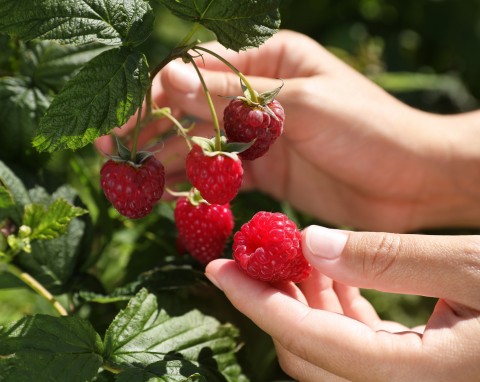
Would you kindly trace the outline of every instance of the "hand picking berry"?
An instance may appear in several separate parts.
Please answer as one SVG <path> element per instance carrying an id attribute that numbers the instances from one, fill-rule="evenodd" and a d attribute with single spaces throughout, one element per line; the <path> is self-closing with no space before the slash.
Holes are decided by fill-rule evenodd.
<path id="1" fill-rule="evenodd" d="M 106 197 L 121 214 L 131 219 L 136 219 L 144 217 L 150 213 L 153 207 L 161 197 L 164 191 L 165 181 L 165 174 L 164 167 L 159 160 L 152 155 L 146 155 L 138 164 L 131 161 L 118 158 L 108 160 L 102 167 L 100 174 L 101 176 L 101 185 Z"/>
<path id="2" fill-rule="evenodd" d="M 214 204 L 209 204 L 204 201 L 196 201 L 192 198 L 183 196 L 178 199 L 176 205 L 174 212 L 175 222 L 178 232 L 178 239 L 190 254 L 194 258 L 203 265 L 222 256 L 226 242 L 233 230 L 234 223 L 232 214 L 229 204 L 220 205 Z"/>
<path id="3" fill-rule="evenodd" d="M 303 256 L 301 245 L 301 234 L 295 223 L 282 213 L 271 213 L 262 211 L 255 214 L 251 220 L 243 225 L 239 231 L 234 234 L 233 257 L 237 264 L 251 277 L 259 280 L 268 282 L 291 281 L 297 283 L 307 278 L 311 271 L 311 266 Z"/>
<path id="4" fill-rule="evenodd" d="M 205 200 L 212 204 L 221 204 L 229 203 L 237 195 L 243 179 L 243 169 L 241 161 L 235 153 L 213 152 L 204 151 L 201 146 L 195 144 L 187 156 L 186 161 L 186 170 L 187 176 L 194 187 L 198 189 Z"/>
<path id="5" fill-rule="evenodd" d="M 264 155 L 276 139 L 282 134 L 285 117 L 284 109 L 277 100 L 273 100 L 267 104 L 263 105 L 253 103 L 241 97 L 231 100 L 224 111 L 224 130 L 229 142 L 254 142 L 251 147 L 239 153 L 240 158 L 247 160 L 253 160 Z"/>

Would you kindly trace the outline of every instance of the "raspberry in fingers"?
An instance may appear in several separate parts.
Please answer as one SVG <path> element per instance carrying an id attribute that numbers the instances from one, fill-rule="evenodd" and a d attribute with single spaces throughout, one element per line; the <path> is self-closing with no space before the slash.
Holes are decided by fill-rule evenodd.
<path id="1" fill-rule="evenodd" d="M 247 316 L 266 332 L 286 350 L 307 362 L 340 377 L 358 381 L 412 380 L 431 381 L 475 381 L 480 372 L 477 338 L 480 334 L 479 313 L 473 310 L 453 311 L 445 300 L 440 300 L 428 324 L 423 336 L 415 332 L 392 333 L 382 330 L 378 332 L 357 320 L 335 313 L 311 308 L 271 285 L 252 279 L 241 272 L 232 260 L 215 260 L 206 267 L 206 275 L 223 290 L 234 306 Z"/>

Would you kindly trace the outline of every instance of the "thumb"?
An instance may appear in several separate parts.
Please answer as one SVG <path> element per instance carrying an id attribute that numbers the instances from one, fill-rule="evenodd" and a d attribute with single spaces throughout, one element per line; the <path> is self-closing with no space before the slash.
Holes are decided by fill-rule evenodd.
<path id="1" fill-rule="evenodd" d="M 329 277 L 342 283 L 362 288 L 376 289 L 380 291 L 421 295 L 442 298 L 478 309 L 480 304 L 478 297 L 480 293 L 480 236 L 444 236 L 399 234 L 372 232 L 354 232 L 324 228 L 319 226 L 310 226 L 304 230 L 302 236 L 304 255 L 313 266 Z"/>
<path id="2" fill-rule="evenodd" d="M 168 99 L 170 105 L 181 108 L 185 114 L 197 117 L 206 120 L 211 120 L 211 115 L 200 79 L 192 64 L 185 64 L 180 60 L 176 60 L 171 62 L 161 71 L 160 76 L 161 85 L 164 93 Z M 242 95 L 242 91 L 239 77 L 234 73 L 230 71 L 213 71 L 201 68 L 199 69 L 215 105 L 216 112 L 220 119 L 223 114 L 223 110 L 231 100 L 227 97 Z M 271 90 L 279 86 L 279 80 L 270 79 L 261 77 L 248 77 L 249 81 L 255 89 L 260 93 L 267 90 Z"/>

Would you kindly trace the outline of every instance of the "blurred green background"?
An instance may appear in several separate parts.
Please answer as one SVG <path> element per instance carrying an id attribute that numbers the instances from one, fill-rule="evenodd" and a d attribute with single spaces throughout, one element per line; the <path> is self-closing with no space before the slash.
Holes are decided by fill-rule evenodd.
<path id="1" fill-rule="evenodd" d="M 340 1 L 328 0 L 310 0 L 304 1 L 282 0 L 282 27 L 302 32 L 314 38 L 349 62 L 359 70 L 379 82 L 386 88 L 406 102 L 420 108 L 441 113 L 447 113 L 475 109 L 478 105 L 480 94 L 480 77 L 478 73 L 480 66 L 479 44 L 480 40 L 480 0 L 344 0 Z"/>

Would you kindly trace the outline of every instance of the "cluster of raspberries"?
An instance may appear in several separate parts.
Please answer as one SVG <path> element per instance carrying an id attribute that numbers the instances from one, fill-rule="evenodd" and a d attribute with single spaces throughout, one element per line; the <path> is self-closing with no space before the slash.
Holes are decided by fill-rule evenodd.
<path id="1" fill-rule="evenodd" d="M 233 232 L 234 224 L 230 203 L 238 193 L 243 179 L 242 160 L 254 160 L 266 154 L 272 144 L 282 134 L 285 115 L 281 104 L 275 99 L 264 105 L 253 104 L 241 97 L 232 100 L 224 110 L 224 128 L 227 142 L 242 143 L 246 146 L 241 152 L 217 151 L 211 146 L 194 143 L 186 158 L 186 172 L 195 192 L 177 199 L 174 214 L 178 235 L 178 247 L 188 253 L 203 265 L 223 255 L 225 244 Z M 233 236 L 233 257 L 238 265 L 251 277 L 268 282 L 285 281 L 299 282 L 309 276 L 311 268 L 302 255 L 300 231 L 285 215 L 278 213 L 259 212 Z M 101 168 L 101 185 L 106 197 L 121 214 L 132 219 L 142 218 L 150 213 L 163 194 L 165 186 L 165 168 L 153 154 L 143 153 L 138 158 L 112 157 Z"/>

